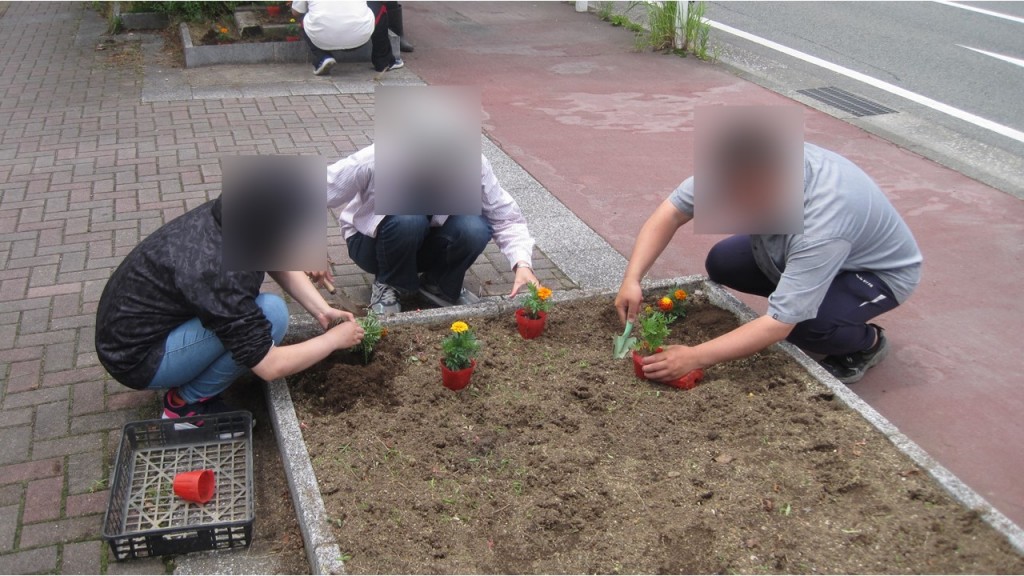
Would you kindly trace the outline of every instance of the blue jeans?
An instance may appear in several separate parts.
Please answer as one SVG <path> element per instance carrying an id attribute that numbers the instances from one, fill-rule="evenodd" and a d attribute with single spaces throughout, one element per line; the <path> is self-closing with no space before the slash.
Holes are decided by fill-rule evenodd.
<path id="1" fill-rule="evenodd" d="M 187 403 L 194 403 L 217 395 L 225 390 L 237 379 L 247 372 L 248 368 L 238 365 L 214 333 L 204 328 L 197 317 L 172 330 L 166 339 L 164 357 L 148 388 L 153 389 L 177 388 L 179 397 Z M 271 324 L 271 335 L 275 344 L 280 344 L 287 330 L 289 318 L 287 306 L 281 298 L 272 294 L 260 294 L 255 301 Z"/>
<path id="2" fill-rule="evenodd" d="M 362 270 L 375 275 L 376 281 L 410 294 L 420 288 L 418 273 L 423 272 L 425 283 L 438 286 L 445 297 L 453 301 L 459 297 L 466 272 L 483 251 L 493 234 L 493 228 L 485 218 L 481 216 L 456 215 L 448 217 L 444 226 L 431 228 L 428 216 L 387 216 L 378 227 L 374 238 L 357 232 L 347 240 L 349 256 Z"/>
<path id="3" fill-rule="evenodd" d="M 827 355 L 843 355 L 867 350 L 874 344 L 876 331 L 866 323 L 871 319 L 896 307 L 898 303 L 889 287 L 874 272 L 839 272 L 833 280 L 815 318 L 797 323 L 786 340 L 808 352 Z M 736 235 L 721 241 L 710 250 L 705 265 L 710 279 L 738 291 L 768 297 L 777 287 L 760 269 L 755 261 L 749 235 Z"/>

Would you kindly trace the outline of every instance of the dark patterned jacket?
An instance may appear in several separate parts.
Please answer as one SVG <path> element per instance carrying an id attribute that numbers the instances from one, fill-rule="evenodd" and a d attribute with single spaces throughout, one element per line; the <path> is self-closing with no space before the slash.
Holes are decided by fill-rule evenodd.
<path id="1" fill-rule="evenodd" d="M 167 336 L 173 329 L 194 318 L 198 318 L 204 327 L 214 333 L 239 364 L 251 368 L 263 359 L 272 346 L 271 325 L 255 301 L 265 276 L 265 272 L 235 272 L 221 270 L 222 238 L 220 220 L 220 198 L 208 202 L 165 224 L 135 247 L 113 273 L 102 294 L 97 311 L 95 345 L 100 362 L 115 379 L 129 387 L 143 389 L 150 384 L 163 358 Z"/>

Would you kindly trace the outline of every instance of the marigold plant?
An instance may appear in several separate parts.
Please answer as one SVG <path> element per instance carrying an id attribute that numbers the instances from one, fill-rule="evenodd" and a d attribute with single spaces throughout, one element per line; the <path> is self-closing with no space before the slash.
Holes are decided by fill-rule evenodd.
<path id="1" fill-rule="evenodd" d="M 230 30 L 226 27 L 222 26 L 218 24 L 215 29 L 216 35 L 217 40 L 222 41 L 227 41 L 232 39 L 230 34 Z"/>
<path id="2" fill-rule="evenodd" d="M 291 18 L 288 25 L 286 30 L 288 35 L 294 36 L 299 34 L 300 27 L 296 22 L 295 18 Z"/>
<path id="3" fill-rule="evenodd" d="M 636 323 L 638 331 L 638 339 L 633 348 L 640 354 L 645 355 L 654 354 L 662 345 L 669 334 L 669 324 L 676 319 L 674 315 L 666 313 L 660 310 L 652 310 L 648 307 L 643 313 L 637 316 Z"/>
<path id="4" fill-rule="evenodd" d="M 442 349 L 444 353 L 443 363 L 450 370 L 457 371 L 470 367 L 475 356 L 479 350 L 480 346 L 471 328 L 466 322 L 456 321 L 450 327 L 451 333 L 442 341 Z"/>
<path id="5" fill-rule="evenodd" d="M 549 288 L 539 286 L 531 282 L 526 285 L 528 292 L 524 297 L 522 304 L 522 308 L 526 311 L 527 316 L 534 319 L 539 318 L 539 312 L 546 312 L 550 309 L 552 292 Z"/>
<path id="6" fill-rule="evenodd" d="M 657 302 L 657 308 L 663 312 L 670 315 L 669 324 L 680 318 L 685 317 L 687 293 L 684 289 L 676 287 L 668 295 L 661 297 Z"/>

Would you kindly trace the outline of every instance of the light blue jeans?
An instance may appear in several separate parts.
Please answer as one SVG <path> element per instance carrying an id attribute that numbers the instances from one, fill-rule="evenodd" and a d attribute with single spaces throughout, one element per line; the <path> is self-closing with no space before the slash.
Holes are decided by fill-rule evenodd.
<path id="1" fill-rule="evenodd" d="M 213 397 L 227 389 L 233 382 L 247 372 L 249 368 L 239 365 L 214 333 L 204 328 L 197 317 L 172 330 L 165 343 L 165 352 L 159 367 L 148 389 L 177 388 L 179 397 L 187 403 L 194 403 L 206 398 Z M 272 294 L 260 294 L 255 301 L 271 324 L 271 334 L 275 345 L 282 341 L 287 331 L 289 316 L 287 306 L 281 298 Z"/>

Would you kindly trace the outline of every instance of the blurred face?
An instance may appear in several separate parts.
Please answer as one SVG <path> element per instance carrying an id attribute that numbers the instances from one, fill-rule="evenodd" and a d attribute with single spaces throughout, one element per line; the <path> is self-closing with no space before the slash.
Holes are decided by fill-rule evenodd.
<path id="1" fill-rule="evenodd" d="M 774 221 L 783 204 L 785 192 L 778 170 L 765 166 L 734 169 L 723 175 L 719 192 L 722 198 L 721 208 L 729 214 L 741 228 L 757 229 L 759 223 Z"/>
<path id="2" fill-rule="evenodd" d="M 801 110 L 787 107 L 715 107 L 701 110 L 696 117 L 694 192 L 695 231 L 699 233 L 728 234 L 793 234 L 803 232 L 803 146 L 800 124 Z"/>

